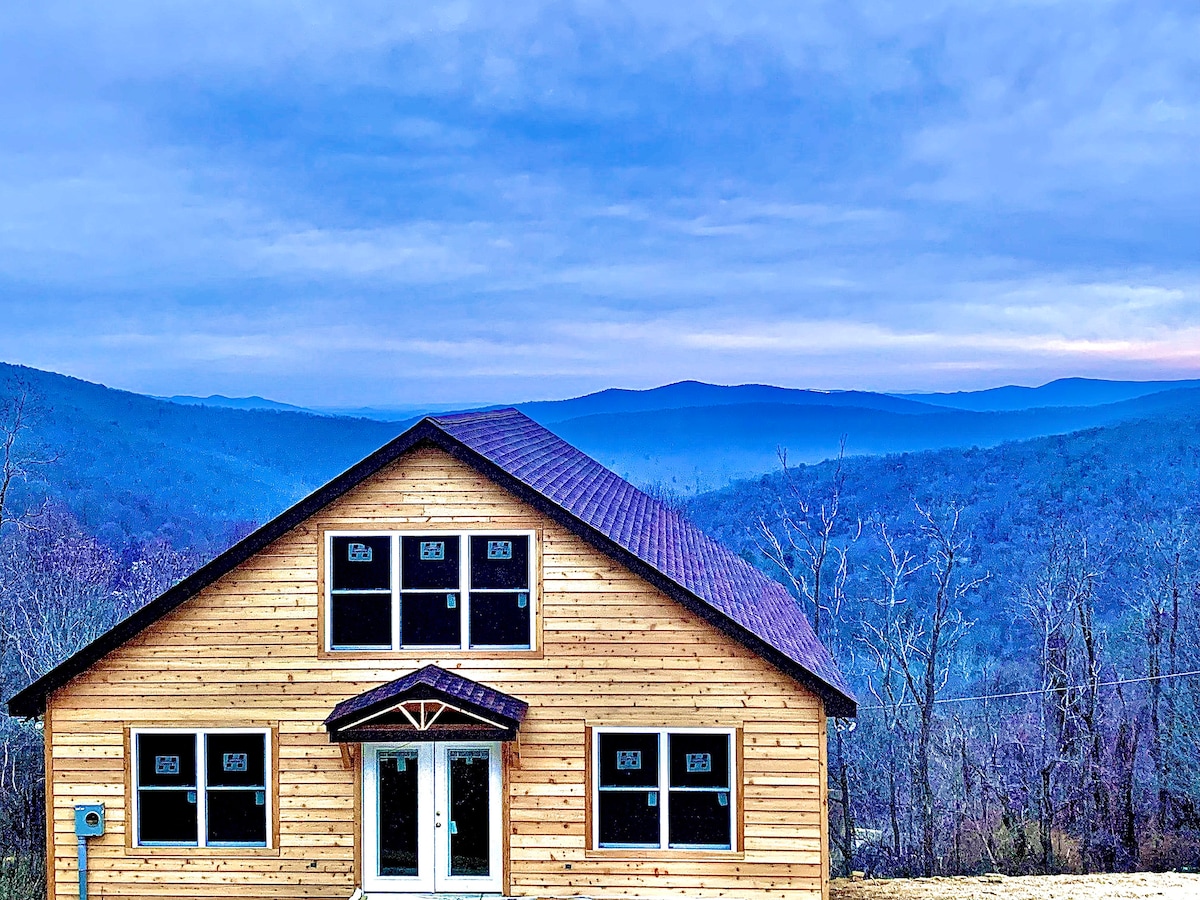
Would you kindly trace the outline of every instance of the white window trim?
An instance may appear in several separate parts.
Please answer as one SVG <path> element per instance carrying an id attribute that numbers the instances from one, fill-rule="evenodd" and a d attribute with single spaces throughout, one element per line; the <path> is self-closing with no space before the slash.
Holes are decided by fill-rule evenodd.
<path id="1" fill-rule="evenodd" d="M 668 853 L 702 853 L 725 854 L 738 851 L 738 788 L 739 784 L 737 736 L 736 728 L 645 727 L 597 726 L 592 728 L 591 767 L 590 778 L 591 782 L 592 826 L 591 845 L 593 849 L 614 853 L 648 851 Z M 730 846 L 719 848 L 686 846 L 673 848 L 669 842 L 670 774 L 669 738 L 670 734 L 710 734 L 727 736 L 729 743 L 729 788 Z M 600 768 L 599 739 L 601 734 L 652 734 L 658 736 L 658 785 L 659 839 L 658 846 L 640 845 L 636 847 L 602 846 L 600 842 Z"/>
<path id="2" fill-rule="evenodd" d="M 537 649 L 537 619 L 539 599 L 537 595 L 537 560 L 539 550 L 535 531 L 522 529 L 490 529 L 444 531 L 436 529 L 374 530 L 366 529 L 325 531 L 324 536 L 324 594 L 325 624 L 323 642 L 325 651 L 331 653 L 364 653 L 464 651 L 498 652 L 521 651 L 526 652 Z M 470 588 L 469 579 L 469 541 L 471 537 L 495 537 L 510 536 L 527 537 L 529 541 L 528 566 L 530 632 L 528 645 L 487 645 L 471 646 L 469 628 Z M 459 584 L 460 643 L 456 645 L 416 645 L 404 646 L 400 644 L 401 613 L 400 606 L 400 538 L 434 536 L 460 539 Z M 391 630 L 389 647 L 375 646 L 335 647 L 332 642 L 333 589 L 332 584 L 332 540 L 339 537 L 390 537 L 391 571 Z M 477 589 L 476 593 L 509 592 L 496 589 Z"/>
<path id="3" fill-rule="evenodd" d="M 133 846 L 143 848 L 182 847 L 198 849 L 272 849 L 273 825 L 273 776 L 272 729 L 263 727 L 221 727 L 217 728 L 131 728 L 130 733 L 131 763 L 130 767 Z M 214 734 L 262 734 L 264 738 L 264 790 L 265 842 L 221 842 L 209 844 L 207 840 L 207 758 L 203 738 Z M 142 841 L 140 831 L 140 819 L 139 746 L 138 735 L 160 735 L 158 734 L 193 735 L 196 743 L 197 842 Z"/>

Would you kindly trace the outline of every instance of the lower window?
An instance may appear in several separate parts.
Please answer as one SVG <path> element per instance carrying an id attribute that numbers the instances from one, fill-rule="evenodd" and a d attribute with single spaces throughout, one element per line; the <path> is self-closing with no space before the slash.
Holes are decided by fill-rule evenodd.
<path id="1" fill-rule="evenodd" d="M 270 816 L 268 729 L 215 729 L 202 731 L 178 730 L 134 730 L 132 736 L 136 846 L 267 847 Z"/>
<path id="2" fill-rule="evenodd" d="M 709 850 L 733 850 L 736 808 L 733 731 L 709 729 L 634 729 L 598 728 L 593 730 L 593 793 L 594 845 L 599 848 Z"/>

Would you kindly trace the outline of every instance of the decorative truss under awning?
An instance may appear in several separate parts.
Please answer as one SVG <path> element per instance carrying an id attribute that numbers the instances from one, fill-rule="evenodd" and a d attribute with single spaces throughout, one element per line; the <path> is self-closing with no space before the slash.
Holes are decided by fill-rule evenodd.
<path id="1" fill-rule="evenodd" d="M 338 704 L 324 723 L 332 742 L 473 740 L 512 741 L 529 706 L 523 701 L 449 671 L 430 665 L 394 681 L 374 688 Z"/>

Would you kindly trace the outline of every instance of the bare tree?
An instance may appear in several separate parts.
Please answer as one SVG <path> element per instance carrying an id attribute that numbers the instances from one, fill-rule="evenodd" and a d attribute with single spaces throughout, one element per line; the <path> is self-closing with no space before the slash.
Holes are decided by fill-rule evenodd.
<path id="1" fill-rule="evenodd" d="M 847 550 L 861 535 L 861 522 L 857 521 L 847 529 L 843 521 L 842 503 L 845 439 L 843 435 L 829 484 L 815 497 L 801 483 L 794 469 L 788 465 L 786 449 L 780 448 L 778 452 L 787 492 L 780 500 L 776 525 L 760 518 L 758 523 L 759 549 L 789 581 L 797 595 L 808 604 L 815 634 L 822 640 L 830 622 L 836 620 L 845 596 L 844 589 L 848 575 Z M 839 541 L 839 530 L 847 531 Z"/>
<path id="2" fill-rule="evenodd" d="M 829 484 L 813 492 L 806 490 L 793 468 L 788 465 L 786 449 L 780 448 L 778 452 L 787 493 L 780 498 L 776 523 L 760 518 L 758 525 L 758 548 L 789 581 L 796 595 L 807 604 L 815 634 L 836 653 L 839 642 L 836 626 L 845 598 L 845 590 L 850 571 L 848 556 L 849 548 L 861 535 L 861 523 L 856 522 L 843 534 L 838 533 L 844 528 L 841 498 L 844 482 L 843 467 L 845 440 L 843 436 Z M 838 827 L 832 835 L 847 870 L 853 867 L 855 833 L 851 786 L 852 779 L 850 755 L 846 740 L 849 727 L 844 721 L 834 720 L 832 761 L 834 786 L 833 797 L 839 808 Z"/>
<path id="3" fill-rule="evenodd" d="M 879 522 L 873 528 L 884 550 L 884 559 L 876 566 L 882 587 L 876 602 L 882 612 L 882 623 L 865 622 L 860 640 L 868 649 L 875 662 L 876 675 L 868 677 L 868 689 L 881 708 L 886 729 L 888 805 L 888 821 L 891 838 L 891 852 L 894 862 L 899 863 L 905 855 L 901 817 L 899 775 L 899 762 L 911 747 L 911 734 L 906 733 L 905 679 L 900 670 L 901 655 L 895 651 L 895 644 L 903 640 L 904 628 L 902 618 L 912 579 L 927 564 L 906 548 L 902 548 L 885 523 Z"/>
<path id="4" fill-rule="evenodd" d="M 1180 646 L 1186 635 L 1185 613 L 1191 585 L 1196 579 L 1194 526 L 1189 522 L 1177 522 L 1164 525 L 1153 523 L 1145 525 L 1138 536 L 1141 554 L 1141 569 L 1132 590 L 1127 592 L 1127 600 L 1139 613 L 1145 624 L 1146 674 L 1150 679 L 1148 686 L 1148 751 L 1154 768 L 1156 804 L 1154 819 L 1154 841 L 1160 841 L 1171 826 L 1173 799 L 1172 783 L 1177 760 L 1177 686 L 1170 677 L 1178 672 Z"/>
<path id="5" fill-rule="evenodd" d="M 936 865 L 935 789 L 931 774 L 933 742 L 938 694 L 950 678 L 950 659 L 972 624 L 962 615 L 961 602 L 987 578 L 959 578 L 960 553 L 966 543 L 960 533 L 962 507 L 951 503 L 943 519 L 919 503 L 915 504 L 923 547 L 922 556 L 899 550 L 884 528 L 879 530 L 892 572 L 903 577 L 896 586 L 908 596 L 887 598 L 886 604 L 893 613 L 904 602 L 908 608 L 887 618 L 883 628 L 875 630 L 872 642 L 881 652 L 890 655 L 917 715 L 912 750 L 914 790 L 917 795 L 921 834 L 921 862 L 924 875 L 933 875 Z"/>
<path id="6" fill-rule="evenodd" d="M 114 624 L 122 613 L 114 603 L 114 588 L 119 562 L 115 553 L 84 532 L 68 512 L 51 508 L 38 529 L 24 531 L 7 539 L 0 548 L 0 580 L 5 586 L 5 614 L 0 626 L 16 663 L 27 682 L 33 680 Z"/>
<path id="7" fill-rule="evenodd" d="M 4 397 L 0 401 L 0 532 L 8 525 L 27 526 L 35 515 L 27 510 L 19 514 L 12 511 L 12 493 L 18 483 L 25 481 L 39 468 L 57 461 L 55 455 L 40 456 L 27 446 L 38 408 L 32 388 L 24 381 L 18 379 L 10 382 Z"/>
<path id="8" fill-rule="evenodd" d="M 1042 871 L 1049 873 L 1057 870 L 1053 839 L 1057 815 L 1060 809 L 1058 771 L 1072 753 L 1071 727 L 1078 703 L 1076 693 L 1071 691 L 1073 649 L 1077 633 L 1071 601 L 1079 576 L 1073 543 L 1065 529 L 1058 527 L 1051 535 L 1045 559 L 1029 585 L 1022 589 L 1021 614 L 1033 630 L 1036 640 L 1040 691 L 1038 695 L 1039 743 L 1037 810 Z"/>

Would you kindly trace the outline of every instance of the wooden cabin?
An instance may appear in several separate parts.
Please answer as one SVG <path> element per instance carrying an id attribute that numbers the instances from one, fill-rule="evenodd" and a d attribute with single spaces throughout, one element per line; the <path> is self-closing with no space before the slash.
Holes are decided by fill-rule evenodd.
<path id="1" fill-rule="evenodd" d="M 76 806 L 103 803 L 104 820 L 85 841 L 92 898 L 337 898 L 446 894 L 538 897 L 819 898 L 827 891 L 826 716 L 853 716 L 856 702 L 841 673 L 786 590 L 662 505 L 515 410 L 429 417 L 221 555 L 10 699 L 11 715 L 43 718 L 47 779 L 49 900 L 78 897 Z"/>

